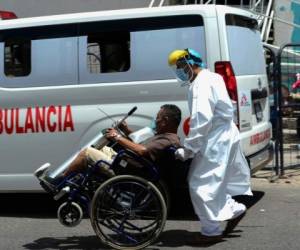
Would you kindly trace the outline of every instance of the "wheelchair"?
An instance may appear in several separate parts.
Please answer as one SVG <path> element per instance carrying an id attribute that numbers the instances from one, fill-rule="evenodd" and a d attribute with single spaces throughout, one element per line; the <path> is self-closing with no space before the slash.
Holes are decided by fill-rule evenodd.
<path id="1" fill-rule="evenodd" d="M 89 217 L 93 228 L 96 234 L 105 245 L 118 249 L 140 249 L 147 246 L 157 239 L 162 231 L 166 222 L 169 206 L 169 193 L 162 181 L 162 175 L 164 171 L 159 171 L 160 167 L 147 159 L 139 156 L 132 151 L 120 149 L 111 164 L 101 160 L 93 164 L 89 164 L 87 171 L 79 173 L 72 173 L 57 184 L 54 189 L 50 189 L 41 179 L 40 183 L 44 189 L 53 194 L 55 200 L 64 200 L 57 210 L 57 216 L 61 224 L 68 227 L 78 226 L 84 215 Z M 175 161 L 174 156 L 175 148 L 172 147 L 166 150 L 166 161 L 170 166 L 171 160 Z M 106 165 L 115 172 L 116 176 L 110 177 L 98 170 L 105 165 Z"/>
<path id="2" fill-rule="evenodd" d="M 86 171 L 82 172 L 74 172 L 65 177 L 52 187 L 47 186 L 43 178 L 48 171 L 49 165 L 46 164 L 36 170 L 34 174 L 40 181 L 40 185 L 48 192 L 53 194 L 54 199 L 62 201 L 57 212 L 57 216 L 61 224 L 68 227 L 73 227 L 79 225 L 84 215 L 89 217 L 93 228 L 96 234 L 105 245 L 118 249 L 140 249 L 146 247 L 158 238 L 164 227 L 170 207 L 170 198 L 168 186 L 178 186 L 178 179 L 185 180 L 182 174 L 186 174 L 188 168 L 184 165 L 176 166 L 179 162 L 174 160 L 174 153 L 177 148 L 171 147 L 166 150 L 164 160 L 158 163 L 154 163 L 142 157 L 131 151 L 123 149 L 117 144 L 117 154 L 111 163 L 101 160 L 95 163 L 88 162 L 88 167 Z M 95 146 L 101 148 L 106 145 L 113 146 L 103 136 Z M 115 176 L 108 176 L 106 172 L 98 171 L 105 166 L 115 173 Z M 114 126 L 116 128 L 129 116 L 136 110 L 135 106 L 121 121 Z M 181 169 L 181 173 L 178 172 L 174 175 L 176 168 Z M 168 176 L 172 175 L 174 178 L 165 178 L 166 174 Z M 165 184 L 164 179 L 169 179 L 168 183 Z"/>

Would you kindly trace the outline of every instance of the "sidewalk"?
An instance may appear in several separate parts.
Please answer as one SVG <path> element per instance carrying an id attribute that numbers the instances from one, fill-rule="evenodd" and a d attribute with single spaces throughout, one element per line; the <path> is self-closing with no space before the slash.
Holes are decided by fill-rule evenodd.
<path id="1" fill-rule="evenodd" d="M 300 187 L 300 166 L 284 170 L 285 172 L 284 176 L 276 176 L 274 171 L 270 169 L 271 170 L 261 170 L 252 175 L 252 180 L 251 178 L 252 183 L 254 186 L 259 185 L 265 185 L 276 186 L 281 187 L 298 186 Z"/>

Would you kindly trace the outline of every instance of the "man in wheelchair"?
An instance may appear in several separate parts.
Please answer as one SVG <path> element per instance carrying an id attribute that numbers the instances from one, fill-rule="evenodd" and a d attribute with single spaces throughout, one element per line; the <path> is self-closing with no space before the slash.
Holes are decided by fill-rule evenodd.
<path id="1" fill-rule="evenodd" d="M 140 143 L 135 143 L 127 136 L 133 132 L 127 125 L 125 122 L 118 127 L 123 131 L 123 135 L 113 128 L 108 128 L 105 133 L 105 137 L 111 142 L 115 142 L 123 148 L 133 152 L 139 156 L 156 164 L 164 157 L 167 148 L 172 146 L 179 147 L 180 143 L 179 137 L 177 135 L 177 130 L 181 120 L 181 111 L 176 105 L 168 104 L 164 104 L 159 110 L 155 119 L 156 131 L 155 135 Z M 44 169 L 43 177 L 38 178 L 51 190 L 54 190 L 57 184 L 63 179 L 72 173 L 81 172 L 85 172 L 89 166 L 93 166 L 100 160 L 108 164 L 103 164 L 98 168 L 100 173 L 104 174 L 111 177 L 119 173 L 115 173 L 113 169 L 110 168 L 117 154 L 117 153 L 112 147 L 105 146 L 100 149 L 89 147 L 81 151 L 74 160 L 68 167 L 66 170 L 54 178 L 51 178 L 47 172 L 47 169 Z"/>

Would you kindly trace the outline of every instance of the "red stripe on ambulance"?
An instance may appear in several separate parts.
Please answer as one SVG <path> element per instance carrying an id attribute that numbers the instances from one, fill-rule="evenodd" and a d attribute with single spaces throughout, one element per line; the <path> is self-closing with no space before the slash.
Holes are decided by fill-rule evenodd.
<path id="1" fill-rule="evenodd" d="M 64 106 L 56 106 L 52 105 L 48 107 L 29 107 L 24 111 L 17 108 L 10 108 L 0 109 L 0 134 L 18 134 L 29 133 L 52 132 L 50 133 L 59 132 L 74 131 L 74 126 L 72 114 L 72 110 L 70 105 Z M 23 117 L 23 119 L 20 118 Z"/>

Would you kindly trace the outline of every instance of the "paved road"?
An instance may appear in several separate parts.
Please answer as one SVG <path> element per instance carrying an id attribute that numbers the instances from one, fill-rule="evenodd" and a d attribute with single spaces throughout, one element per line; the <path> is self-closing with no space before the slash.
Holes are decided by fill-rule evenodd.
<path id="1" fill-rule="evenodd" d="M 199 248 L 223 250 L 228 249 L 234 250 L 275 249 L 300 249 L 300 185 L 296 185 L 285 183 L 269 183 L 263 178 L 254 178 L 253 182 L 254 198 L 246 202 L 249 208 L 247 215 L 241 222 L 234 233 L 222 242 L 212 245 L 200 245 L 194 248 L 185 244 L 185 240 L 191 237 L 198 231 L 199 224 L 192 214 L 189 205 L 187 210 L 183 210 L 178 206 L 177 211 L 173 213 L 172 218 L 168 221 L 164 232 L 158 242 L 147 249 L 201 249 Z M 27 249 L 32 250 L 57 249 L 106 249 L 95 236 L 88 219 L 84 219 L 82 223 L 76 228 L 66 228 L 60 225 L 55 217 L 55 203 L 45 195 L 8 195 L 0 194 L 1 203 L 0 210 L 0 249 Z"/>

